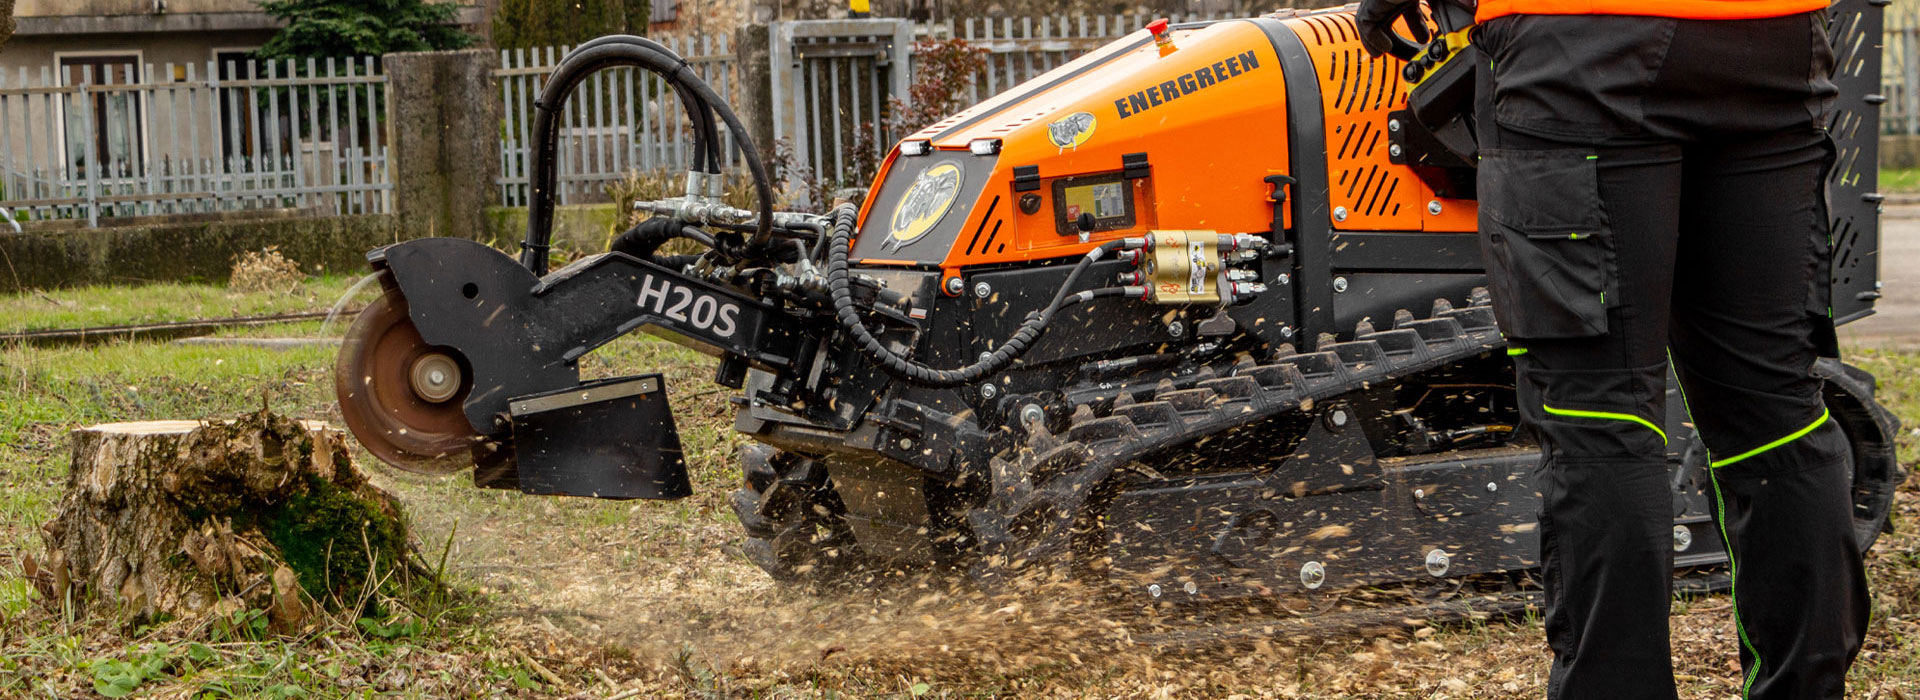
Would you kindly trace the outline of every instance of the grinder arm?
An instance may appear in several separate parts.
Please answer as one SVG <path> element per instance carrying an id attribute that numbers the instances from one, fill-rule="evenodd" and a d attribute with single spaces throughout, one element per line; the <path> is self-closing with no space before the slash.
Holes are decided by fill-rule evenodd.
<path id="1" fill-rule="evenodd" d="M 450 348 L 468 364 L 473 388 L 462 409 L 478 435 L 498 435 L 509 429 L 509 403 L 515 398 L 579 385 L 577 361 L 588 352 L 620 336 L 642 328 L 707 353 L 734 358 L 778 374 L 805 365 L 815 344 L 803 342 L 802 319 L 764 300 L 619 253 L 598 255 L 540 279 L 508 255 L 467 239 L 435 238 L 396 243 L 368 254 L 385 283 L 405 297 L 412 319 L 425 343 Z"/>

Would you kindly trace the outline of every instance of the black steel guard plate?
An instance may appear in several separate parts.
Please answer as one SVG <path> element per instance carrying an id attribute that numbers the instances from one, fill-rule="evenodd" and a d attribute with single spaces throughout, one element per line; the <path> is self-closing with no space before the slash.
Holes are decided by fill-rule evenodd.
<path id="1" fill-rule="evenodd" d="M 594 381 L 553 392 L 514 398 L 510 404 L 517 466 L 517 485 L 522 492 L 539 495 L 562 495 L 612 499 L 677 499 L 690 495 L 692 491 L 680 441 L 660 374 L 650 374 Z"/>

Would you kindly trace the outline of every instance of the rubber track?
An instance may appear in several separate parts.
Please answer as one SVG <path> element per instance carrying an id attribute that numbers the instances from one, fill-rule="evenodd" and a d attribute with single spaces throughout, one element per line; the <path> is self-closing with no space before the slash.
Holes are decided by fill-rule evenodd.
<path id="1" fill-rule="evenodd" d="M 1470 306 L 1458 308 L 1438 299 L 1429 318 L 1417 320 L 1404 310 L 1397 313 L 1391 330 L 1377 331 L 1363 321 L 1351 342 L 1323 343 L 1317 352 L 1297 353 L 1287 344 L 1269 361 L 1243 360 L 1226 375 L 1200 379 L 1192 388 L 1180 389 L 1162 380 L 1150 401 L 1128 402 L 1124 393 L 1108 416 L 1099 416 L 1088 406 L 1078 406 L 1063 436 L 1032 425 L 1028 445 L 991 458 L 992 491 L 987 503 L 966 514 L 981 554 L 970 567 L 974 579 L 988 585 L 1003 580 L 1034 563 L 1068 561 L 1072 527 L 1095 488 L 1140 455 L 1188 443 L 1246 425 L 1270 420 L 1355 391 L 1452 364 L 1505 346 L 1484 288 L 1474 289 Z"/>

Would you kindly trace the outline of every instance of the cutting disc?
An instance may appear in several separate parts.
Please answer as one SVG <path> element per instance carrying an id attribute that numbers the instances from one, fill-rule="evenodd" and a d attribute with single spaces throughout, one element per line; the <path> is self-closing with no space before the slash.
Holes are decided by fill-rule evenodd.
<path id="1" fill-rule="evenodd" d="M 445 475 L 473 465 L 471 447 L 480 439 L 463 413 L 463 405 L 471 389 L 471 373 L 456 350 L 426 344 L 410 319 L 404 297 L 391 289 L 360 313 L 348 330 L 335 366 L 334 381 L 338 402 L 349 430 L 375 457 L 398 468 L 422 474 Z"/>

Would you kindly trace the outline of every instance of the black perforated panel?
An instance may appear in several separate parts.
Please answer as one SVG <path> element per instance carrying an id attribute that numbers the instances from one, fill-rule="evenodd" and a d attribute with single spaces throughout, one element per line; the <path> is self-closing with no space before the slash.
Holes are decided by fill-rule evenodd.
<path id="1" fill-rule="evenodd" d="M 1841 324 L 1869 314 L 1878 295 L 1879 212 L 1881 196 L 1877 193 L 1878 139 L 1880 133 L 1881 75 L 1883 14 L 1888 0 L 1838 0 L 1829 8 L 1829 34 L 1836 58 L 1835 81 L 1841 92 L 1830 130 L 1837 147 L 1837 157 L 1828 182 L 1831 221 L 1832 269 L 1832 316 Z"/>

